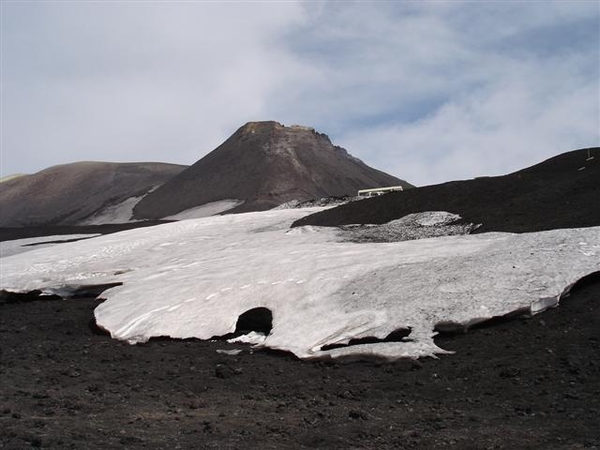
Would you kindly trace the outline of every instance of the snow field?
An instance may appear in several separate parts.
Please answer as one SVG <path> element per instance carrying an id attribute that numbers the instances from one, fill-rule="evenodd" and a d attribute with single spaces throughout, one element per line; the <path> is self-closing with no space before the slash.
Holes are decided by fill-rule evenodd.
<path id="1" fill-rule="evenodd" d="M 233 332 L 239 315 L 255 307 L 265 307 L 273 312 L 273 329 L 261 345 L 291 352 L 304 359 L 348 357 L 413 358 L 445 353 L 433 343 L 436 323 L 470 324 L 523 309 L 536 312 L 556 305 L 561 294 L 582 277 L 600 269 L 600 227 L 522 234 L 496 233 L 442 237 L 390 243 L 349 243 L 340 229 L 309 227 L 289 229 L 291 223 L 319 208 L 278 210 L 198 219 L 127 231 L 4 258 L 0 288 L 19 293 L 39 289 L 49 293 L 60 292 L 67 286 L 123 282 L 101 295 L 108 299 L 95 310 L 96 321 L 115 338 L 137 344 L 155 336 L 205 339 Z M 401 342 L 380 342 L 323 350 L 324 346 L 347 343 L 352 339 L 371 337 L 382 339 L 397 329 L 411 329 L 410 335 Z"/>

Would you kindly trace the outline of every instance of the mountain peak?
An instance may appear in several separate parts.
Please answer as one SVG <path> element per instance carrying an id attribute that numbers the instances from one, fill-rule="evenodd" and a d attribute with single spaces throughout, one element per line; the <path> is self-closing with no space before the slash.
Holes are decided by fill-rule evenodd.
<path id="1" fill-rule="evenodd" d="M 295 124 L 287 126 L 275 121 L 255 121 L 251 122 L 248 122 L 238 129 L 233 136 L 241 134 L 242 136 L 247 135 L 260 135 L 264 133 L 271 133 L 273 136 L 283 134 L 312 134 L 326 136 L 320 133 L 317 133 L 313 127 Z"/>
<path id="2" fill-rule="evenodd" d="M 149 218 L 169 216 L 204 204 L 225 200 L 236 200 L 245 202 L 229 212 L 243 212 L 269 209 L 292 200 L 302 201 L 331 196 L 356 195 L 357 189 L 395 185 L 412 186 L 404 181 L 368 166 L 339 147 L 333 145 L 327 135 L 318 132 L 313 128 L 300 125 L 287 126 L 275 121 L 247 122 L 216 149 L 140 201 L 133 212 L 136 218 Z"/>
<path id="3" fill-rule="evenodd" d="M 295 124 L 288 126 L 276 121 L 250 121 L 243 125 L 239 130 L 250 133 L 255 132 L 260 129 L 273 129 L 291 131 L 304 131 L 315 132 L 315 129 L 311 127 Z"/>

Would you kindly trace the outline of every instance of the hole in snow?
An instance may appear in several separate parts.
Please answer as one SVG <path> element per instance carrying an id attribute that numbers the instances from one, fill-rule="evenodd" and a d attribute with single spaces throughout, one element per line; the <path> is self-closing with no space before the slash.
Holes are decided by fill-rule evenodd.
<path id="1" fill-rule="evenodd" d="M 272 313 L 270 309 L 263 307 L 258 307 L 249 310 L 240 315 L 236 323 L 236 327 L 234 332 L 223 335 L 210 337 L 210 340 L 224 340 L 229 341 L 237 338 L 241 336 L 249 336 L 253 339 L 259 336 L 265 337 L 269 335 L 272 329 Z"/>
<path id="2" fill-rule="evenodd" d="M 237 321 L 235 333 L 236 336 L 247 334 L 253 331 L 267 335 L 271 332 L 272 326 L 272 313 L 270 309 L 262 307 L 258 307 L 249 310 L 240 315 Z"/>
<path id="3" fill-rule="evenodd" d="M 411 332 L 411 328 L 400 328 L 393 331 L 384 338 L 383 339 L 372 336 L 365 337 L 352 339 L 347 343 L 338 343 L 325 345 L 319 350 L 324 351 L 340 348 L 354 346 L 358 345 L 379 343 L 386 342 L 407 342 L 408 340 L 404 338 L 409 336 Z"/>

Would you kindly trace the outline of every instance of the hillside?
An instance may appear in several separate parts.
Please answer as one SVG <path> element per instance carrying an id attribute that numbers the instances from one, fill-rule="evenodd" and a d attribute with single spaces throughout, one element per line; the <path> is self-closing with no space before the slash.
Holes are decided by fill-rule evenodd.
<path id="1" fill-rule="evenodd" d="M 300 201 L 329 196 L 355 195 L 357 189 L 395 185 L 412 187 L 409 183 L 370 167 L 348 154 L 346 150 L 333 145 L 327 136 L 307 127 L 295 126 L 288 127 L 275 122 L 251 122 L 241 127 L 228 139 L 216 149 L 140 201 L 134 209 L 134 217 L 140 219 L 156 219 L 176 214 L 182 211 L 213 202 L 232 199 L 243 203 L 228 212 L 241 212 L 266 210 L 292 200 Z"/>
<path id="2" fill-rule="evenodd" d="M 186 166 L 158 163 L 120 163 L 98 162 L 78 162 L 76 163 L 54 166 L 34 174 L 21 176 L 0 183 L 0 227 L 17 227 L 51 225 L 74 225 L 101 212 L 107 208 L 116 206 L 133 197 L 140 197 L 183 170 Z"/>
<path id="3" fill-rule="evenodd" d="M 484 177 L 462 181 L 456 181 L 387 194 L 383 196 L 351 203 L 303 218 L 294 223 L 293 227 L 307 225 L 330 226 L 365 223 L 381 224 L 414 213 L 428 211 L 446 211 L 458 214 L 467 222 L 482 224 L 477 233 L 493 231 L 520 232 L 540 231 L 561 228 L 596 226 L 600 224 L 600 148 L 591 148 L 572 151 L 554 157 L 534 166 L 504 176 Z"/>

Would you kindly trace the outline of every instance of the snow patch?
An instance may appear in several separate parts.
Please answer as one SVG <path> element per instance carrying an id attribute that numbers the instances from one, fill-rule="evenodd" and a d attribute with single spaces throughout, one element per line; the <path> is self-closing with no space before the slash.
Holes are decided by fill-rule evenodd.
<path id="1" fill-rule="evenodd" d="M 272 209 L 272 210 L 276 210 L 289 209 L 296 208 L 300 202 L 300 201 L 295 199 L 287 202 L 285 202 L 273 208 Z"/>
<path id="2" fill-rule="evenodd" d="M 252 331 L 252 332 L 227 340 L 228 343 L 242 343 L 246 344 L 259 345 L 265 342 L 267 336 L 263 333 L 257 332 Z"/>
<path id="3" fill-rule="evenodd" d="M 339 227 L 344 230 L 343 239 L 353 242 L 395 242 L 436 237 L 468 234 L 480 226 L 470 223 L 462 223 L 461 216 L 443 211 L 432 211 L 411 214 L 381 225 L 349 225 Z"/>
<path id="4" fill-rule="evenodd" d="M 399 219 L 390 222 L 390 224 L 417 224 L 421 226 L 434 226 L 447 225 L 461 219 L 460 215 L 455 214 L 443 211 L 428 211 L 430 212 L 425 212 L 410 214 Z"/>
<path id="5" fill-rule="evenodd" d="M 497 233 L 452 236 L 388 243 L 347 243 L 338 229 L 314 228 L 309 232 L 287 232 L 290 223 L 317 210 L 295 209 L 210 217 L 121 232 L 50 249 L 42 249 L 3 258 L 1 288 L 13 292 L 26 292 L 38 289 L 51 293 L 64 291 L 66 286 L 122 282 L 102 294 L 106 301 L 95 309 L 96 322 L 114 337 L 131 343 L 144 342 L 155 336 L 208 339 L 233 333 L 240 315 L 257 307 L 272 311 L 272 328 L 260 346 L 291 352 L 303 359 L 351 357 L 414 358 L 446 353 L 433 342 L 436 324 L 453 323 L 465 325 L 518 311 L 538 312 L 557 303 L 563 293 L 584 276 L 600 270 L 600 227 L 556 230 L 521 234 Z M 411 330 L 409 339 L 387 343 L 386 338 L 399 329 Z"/>
<path id="6" fill-rule="evenodd" d="M 361 198 L 357 197 L 345 196 L 337 197 L 325 197 L 317 198 L 309 200 L 300 200 L 294 199 L 287 202 L 283 203 L 272 209 L 275 210 L 297 208 L 328 207 L 333 207 L 342 205 L 350 202 L 359 200 Z"/>
<path id="7" fill-rule="evenodd" d="M 234 208 L 243 204 L 245 200 L 230 199 L 226 199 L 205 204 L 197 207 L 191 208 L 171 216 L 164 217 L 165 220 L 182 220 L 203 218 L 219 214 Z"/>
<path id="8" fill-rule="evenodd" d="M 216 353 L 231 356 L 236 356 L 242 353 L 242 350 L 240 349 L 234 349 L 230 350 L 222 349 L 218 349 L 217 348 Z"/>
<path id="9" fill-rule="evenodd" d="M 137 204 L 146 194 L 145 195 L 136 197 L 131 197 L 118 204 L 104 208 L 92 216 L 82 220 L 77 224 L 82 225 L 94 225 L 111 224 L 126 223 L 138 221 L 133 219 L 133 209 Z"/>

